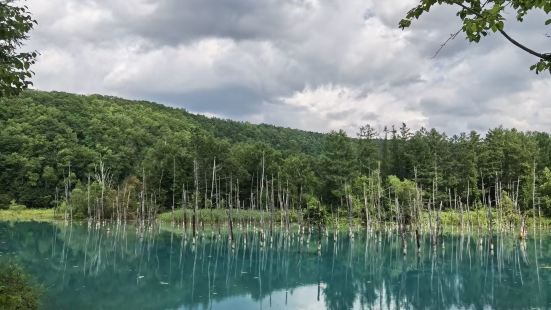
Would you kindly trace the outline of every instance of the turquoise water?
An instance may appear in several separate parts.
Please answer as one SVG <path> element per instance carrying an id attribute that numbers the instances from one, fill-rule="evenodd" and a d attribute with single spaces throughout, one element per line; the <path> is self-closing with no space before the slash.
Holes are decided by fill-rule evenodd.
<path id="1" fill-rule="evenodd" d="M 207 234 L 195 244 L 175 233 L 152 231 L 141 234 L 132 226 L 111 226 L 89 229 L 84 223 L 67 226 L 42 223 L 0 223 L 0 260 L 16 260 L 43 288 L 42 309 L 332 309 L 546 309 L 551 308 L 551 236 L 542 233 L 522 244 L 513 236 L 494 236 L 494 252 L 489 251 L 489 240 L 475 235 L 445 235 L 442 244 L 432 249 L 427 237 L 422 238 L 422 251 L 417 255 L 413 236 L 407 238 L 407 254 L 403 255 L 401 238 L 394 234 L 376 235 L 358 231 L 353 240 L 342 233 L 335 242 L 332 234 L 321 237 L 322 247 L 319 256 L 317 250 L 317 235 L 312 235 L 309 242 L 296 235 L 288 238 L 276 233 L 272 245 L 259 246 L 258 233 L 238 233 L 234 250 L 226 239 Z"/>

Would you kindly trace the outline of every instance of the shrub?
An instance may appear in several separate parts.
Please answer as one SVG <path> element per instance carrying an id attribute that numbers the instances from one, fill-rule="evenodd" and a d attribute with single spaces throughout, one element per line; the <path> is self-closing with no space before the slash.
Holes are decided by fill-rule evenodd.
<path id="1" fill-rule="evenodd" d="M 20 267 L 13 263 L 0 263 L 0 309 L 38 309 L 39 289 L 23 271 Z"/>
<path id="2" fill-rule="evenodd" d="M 11 200 L 8 208 L 10 211 L 14 211 L 18 212 L 26 209 L 26 206 L 21 204 L 16 203 L 16 201 L 15 200 Z"/>
<path id="3" fill-rule="evenodd" d="M 323 226 L 327 223 L 329 219 L 329 215 L 326 208 L 314 197 L 309 197 L 307 204 L 307 208 L 304 217 L 311 225 L 315 225 L 320 224 Z"/>

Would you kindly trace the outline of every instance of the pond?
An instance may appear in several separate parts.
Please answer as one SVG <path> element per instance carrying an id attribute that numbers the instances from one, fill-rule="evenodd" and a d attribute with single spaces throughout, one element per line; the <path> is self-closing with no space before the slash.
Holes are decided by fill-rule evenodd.
<path id="1" fill-rule="evenodd" d="M 143 232 L 130 225 L 90 227 L 85 223 L 68 225 L 30 222 L 0 223 L 0 260 L 15 260 L 43 287 L 42 309 L 347 309 L 518 309 L 551 308 L 551 236 L 542 232 L 522 243 L 513 235 L 494 235 L 495 250 L 489 251 L 489 240 L 484 234 L 446 234 L 437 246 L 432 246 L 428 236 L 421 237 L 421 251 L 417 253 L 414 236 L 406 236 L 407 254 L 403 254 L 401 237 L 392 233 L 377 234 L 358 231 L 352 239 L 345 232 L 335 238 L 332 232 L 321 237 L 321 252 L 317 250 L 318 236 L 274 233 L 273 240 L 261 245 L 258 232 L 236 233 L 233 248 L 227 238 L 208 231 L 194 244 L 189 236 L 185 239 L 181 233 L 155 229 Z"/>

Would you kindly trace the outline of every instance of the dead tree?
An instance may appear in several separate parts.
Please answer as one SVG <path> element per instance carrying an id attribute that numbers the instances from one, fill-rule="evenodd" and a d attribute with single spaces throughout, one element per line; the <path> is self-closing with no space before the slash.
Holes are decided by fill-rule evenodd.
<path id="1" fill-rule="evenodd" d="M 111 184 L 111 178 L 112 180 L 111 174 L 109 168 L 106 168 L 103 160 L 100 158 L 98 166 L 95 166 L 95 180 L 99 183 L 101 188 L 99 212 L 97 212 L 97 220 L 100 221 L 104 215 L 104 209 L 105 193 L 106 189 L 110 188 Z"/>
<path id="2" fill-rule="evenodd" d="M 192 223 L 193 229 L 193 240 L 194 242 L 196 238 L 197 220 L 198 205 L 199 191 L 198 170 L 198 164 L 196 158 L 194 161 L 194 180 L 195 190 L 194 199 L 195 201 L 194 206 Z"/>

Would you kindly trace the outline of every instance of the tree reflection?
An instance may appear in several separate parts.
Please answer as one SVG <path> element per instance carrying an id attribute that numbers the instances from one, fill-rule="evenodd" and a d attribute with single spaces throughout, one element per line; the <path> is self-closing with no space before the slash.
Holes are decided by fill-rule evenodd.
<path id="1" fill-rule="evenodd" d="M 407 255 L 403 254 L 402 239 L 396 234 L 356 233 L 353 240 L 346 234 L 334 238 L 322 237 L 319 255 L 317 248 L 317 236 L 275 233 L 273 242 L 262 244 L 258 231 L 236 232 L 233 248 L 226 236 L 205 232 L 195 243 L 181 233 L 160 231 L 157 227 L 140 231 L 130 225 L 106 225 L 98 227 L 75 224 L 68 226 L 39 223 L 0 224 L 0 259 L 14 258 L 47 288 L 43 302 L 45 308 L 57 309 L 72 306 L 82 309 L 105 309 L 136 308 L 145 309 L 174 308 L 209 309 L 236 306 L 230 302 L 247 303 L 257 309 L 291 307 L 300 303 L 336 309 L 367 308 L 413 309 L 484 308 L 512 309 L 551 306 L 551 273 L 548 268 L 551 264 L 551 237 L 543 234 L 523 242 L 504 233 L 493 236 L 494 251 L 489 250 L 490 239 L 484 235 L 444 235 L 441 243 L 434 247 L 427 236 L 420 238 L 421 251 L 417 253 L 415 236 L 406 237 Z M 305 296 L 301 288 L 310 288 L 313 296 Z"/>

